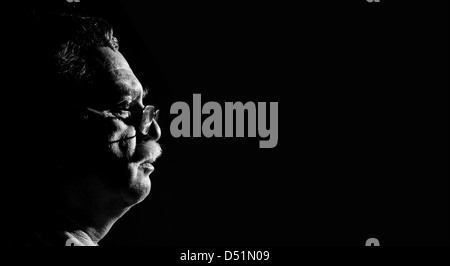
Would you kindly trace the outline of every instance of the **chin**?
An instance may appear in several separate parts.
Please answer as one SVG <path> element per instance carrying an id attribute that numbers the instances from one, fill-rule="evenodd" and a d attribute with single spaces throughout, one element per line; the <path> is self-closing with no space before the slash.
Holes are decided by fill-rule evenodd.
<path id="1" fill-rule="evenodd" d="M 122 190 L 122 197 L 127 206 L 131 206 L 137 204 L 141 202 L 149 195 L 151 188 L 151 184 L 149 176 L 139 171 L 133 178 L 132 177 L 128 186 Z"/>

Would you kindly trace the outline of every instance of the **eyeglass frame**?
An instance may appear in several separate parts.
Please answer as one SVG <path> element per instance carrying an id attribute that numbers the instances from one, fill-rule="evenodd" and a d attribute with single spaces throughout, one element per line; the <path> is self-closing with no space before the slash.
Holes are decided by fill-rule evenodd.
<path id="1" fill-rule="evenodd" d="M 116 118 L 120 120 L 125 122 L 130 121 L 134 121 L 134 125 L 137 121 L 139 121 L 139 133 L 145 136 L 148 135 L 151 126 L 153 122 L 153 120 L 158 121 L 159 115 L 159 108 L 158 110 L 152 105 L 147 105 L 143 108 L 138 111 L 134 110 L 121 108 L 117 108 L 102 110 L 98 110 L 93 108 L 73 105 L 69 105 L 72 107 L 82 108 L 84 110 L 88 111 L 104 118 L 107 118 L 107 114 L 104 112 L 109 112 Z M 120 117 L 116 115 L 114 115 L 114 111 L 123 111 L 130 112 L 129 117 L 125 118 Z M 139 120 L 134 117 L 139 113 L 141 115 Z M 86 120 L 89 117 L 85 116 Z"/>

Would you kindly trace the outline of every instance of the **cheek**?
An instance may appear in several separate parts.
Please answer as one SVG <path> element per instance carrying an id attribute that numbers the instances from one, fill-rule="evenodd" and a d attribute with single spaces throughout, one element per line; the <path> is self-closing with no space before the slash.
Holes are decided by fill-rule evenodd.
<path id="1" fill-rule="evenodd" d="M 108 135 L 108 139 L 109 145 L 110 150 L 116 158 L 120 159 L 124 158 L 126 159 L 130 159 L 134 152 L 136 147 L 136 138 L 134 137 L 136 132 L 134 127 L 127 125 L 121 121 L 114 121 L 111 130 Z"/>

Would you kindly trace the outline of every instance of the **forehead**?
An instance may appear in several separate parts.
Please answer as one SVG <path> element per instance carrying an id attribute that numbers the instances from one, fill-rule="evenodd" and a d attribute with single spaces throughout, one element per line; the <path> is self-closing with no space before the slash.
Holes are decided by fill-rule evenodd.
<path id="1" fill-rule="evenodd" d="M 128 63 L 122 54 L 118 51 L 114 50 L 109 47 L 101 47 L 97 48 L 96 53 L 97 57 L 101 64 L 102 64 L 107 68 L 111 70 L 120 69 L 128 70 L 131 71 L 131 69 Z"/>
<path id="2" fill-rule="evenodd" d="M 107 91 L 104 91 L 106 98 L 118 98 L 128 96 L 130 96 L 134 99 L 138 98 L 143 93 L 143 89 L 141 84 L 137 78 L 134 74 L 124 56 L 119 52 L 115 51 L 108 47 L 99 47 L 96 52 L 96 58 L 99 62 L 103 69 L 102 69 L 107 81 L 108 81 Z"/>

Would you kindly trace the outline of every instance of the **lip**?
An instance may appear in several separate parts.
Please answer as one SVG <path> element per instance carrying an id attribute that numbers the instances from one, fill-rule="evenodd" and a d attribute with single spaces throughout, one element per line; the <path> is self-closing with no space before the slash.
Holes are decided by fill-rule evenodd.
<path id="1" fill-rule="evenodd" d="M 138 169 L 139 168 L 143 170 L 145 174 L 151 174 L 154 170 L 154 166 L 149 162 L 151 161 L 144 161 L 143 163 L 139 164 L 139 165 Z"/>

